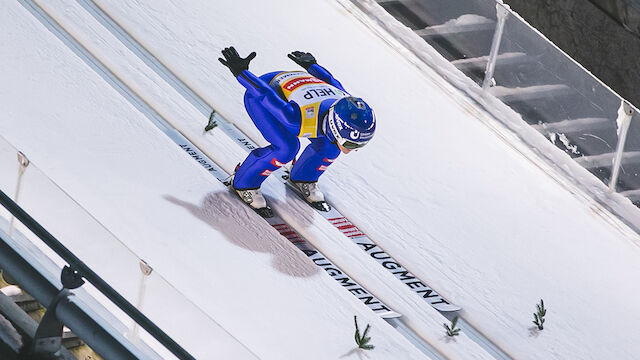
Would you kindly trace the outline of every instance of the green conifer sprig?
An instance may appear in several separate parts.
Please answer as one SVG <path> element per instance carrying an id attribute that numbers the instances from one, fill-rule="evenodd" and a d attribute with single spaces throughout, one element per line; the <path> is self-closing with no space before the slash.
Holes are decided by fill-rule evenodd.
<path id="1" fill-rule="evenodd" d="M 210 116 L 208 122 L 208 123 L 205 127 L 204 131 L 206 132 L 211 130 L 217 126 L 217 121 L 214 120 L 215 110 L 210 114 Z"/>
<path id="2" fill-rule="evenodd" d="M 548 310 L 544 307 L 544 303 L 542 299 L 541 299 L 539 304 L 536 304 L 537 311 L 532 315 L 534 315 L 534 319 L 533 323 L 538 327 L 538 330 L 542 330 L 545 329 L 543 325 L 545 321 L 544 317 L 546 314 L 546 310 Z"/>
<path id="3" fill-rule="evenodd" d="M 370 339 L 372 338 L 366 336 L 370 328 L 370 326 L 368 323 L 361 337 L 360 333 L 359 328 L 357 320 L 357 316 L 354 316 L 354 321 L 356 330 L 355 331 L 355 339 L 356 343 L 360 349 L 368 350 L 372 350 L 376 346 L 369 344 Z"/>
<path id="4" fill-rule="evenodd" d="M 445 323 L 443 323 L 444 328 L 445 328 L 447 336 L 451 337 L 458 336 L 460 331 L 460 329 L 455 327 L 457 326 L 458 316 L 455 316 L 452 321 L 450 326 Z"/>

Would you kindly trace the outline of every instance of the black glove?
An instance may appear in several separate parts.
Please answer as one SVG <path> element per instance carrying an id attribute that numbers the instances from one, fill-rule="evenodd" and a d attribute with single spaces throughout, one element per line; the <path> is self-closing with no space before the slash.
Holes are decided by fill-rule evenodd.
<path id="1" fill-rule="evenodd" d="M 288 54 L 288 57 L 306 70 L 308 70 L 310 66 L 317 63 L 315 58 L 314 57 L 311 53 L 309 53 L 298 51 L 293 51 L 292 53 Z"/>
<path id="2" fill-rule="evenodd" d="M 223 49 L 222 53 L 225 59 L 219 57 L 219 61 L 225 66 L 228 67 L 234 76 L 234 77 L 238 77 L 243 70 L 248 70 L 249 63 L 256 55 L 255 51 L 251 53 L 245 58 L 241 58 L 238 53 L 234 47 L 231 47 Z"/>

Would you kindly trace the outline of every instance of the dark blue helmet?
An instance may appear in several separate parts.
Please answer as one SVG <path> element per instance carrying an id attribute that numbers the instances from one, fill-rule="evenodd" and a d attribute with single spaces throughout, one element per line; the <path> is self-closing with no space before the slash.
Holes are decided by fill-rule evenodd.
<path id="1" fill-rule="evenodd" d="M 375 114 L 368 104 L 359 98 L 348 96 L 337 100 L 330 108 L 327 118 L 328 128 L 338 144 L 348 149 L 354 149 L 359 148 L 367 144 L 371 139 L 375 133 L 376 123 Z"/>

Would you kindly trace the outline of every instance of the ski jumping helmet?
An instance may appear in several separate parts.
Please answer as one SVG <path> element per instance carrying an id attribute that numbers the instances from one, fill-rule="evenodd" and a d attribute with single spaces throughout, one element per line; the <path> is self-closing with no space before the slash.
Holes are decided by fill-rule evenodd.
<path id="1" fill-rule="evenodd" d="M 360 98 L 348 96 L 336 101 L 329 109 L 327 119 L 328 127 L 336 142 L 345 148 L 350 149 L 356 149 L 362 147 L 368 143 L 374 134 L 376 126 L 376 121 L 374 111 Z"/>

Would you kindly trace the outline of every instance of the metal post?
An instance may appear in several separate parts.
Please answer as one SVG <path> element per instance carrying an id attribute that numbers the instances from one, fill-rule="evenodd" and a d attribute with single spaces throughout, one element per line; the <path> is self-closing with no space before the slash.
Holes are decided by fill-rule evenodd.
<path id="1" fill-rule="evenodd" d="M 144 302 L 144 298 L 146 293 L 146 284 L 148 276 L 150 276 L 153 270 L 144 260 L 140 260 L 139 264 L 142 275 L 141 277 L 138 296 L 138 300 L 136 304 L 136 308 L 141 312 L 143 307 Z M 138 339 L 139 327 L 136 321 L 135 323 L 134 321 L 132 330 L 130 334 L 130 340 L 135 343 Z"/>
<path id="2" fill-rule="evenodd" d="M 18 203 L 18 201 L 21 185 L 23 175 L 30 162 L 29 160 L 22 152 L 18 151 L 17 155 L 19 167 L 18 171 L 18 175 L 15 193 L 14 198 L 14 202 Z M 9 236 L 11 237 L 13 234 L 15 217 L 12 215 L 10 219 L 9 230 Z"/>
<path id="3" fill-rule="evenodd" d="M 509 9 L 508 5 L 500 3 L 496 3 L 497 23 L 493 38 L 490 52 L 485 72 L 485 76 L 482 87 L 484 91 L 491 86 L 494 74 L 496 61 L 502 37 L 505 23 L 508 15 L 509 15 Z"/>
<path id="4" fill-rule="evenodd" d="M 57 358 L 56 354 L 61 350 L 64 325 L 57 315 L 57 307 L 62 300 L 74 295 L 69 290 L 80 288 L 85 282 L 77 271 L 68 266 L 64 266 L 61 272 L 61 278 L 62 288 L 47 307 L 47 309 L 36 330 L 33 340 L 30 346 L 29 354 L 32 355 L 29 359 L 50 359 Z"/>
<path id="5" fill-rule="evenodd" d="M 632 117 L 634 112 L 632 107 L 626 101 L 622 101 L 618 112 L 618 116 L 616 121 L 618 126 L 618 141 L 615 155 L 612 166 L 612 175 L 609 184 L 609 190 L 616 191 L 620 168 L 626 140 Z"/>

